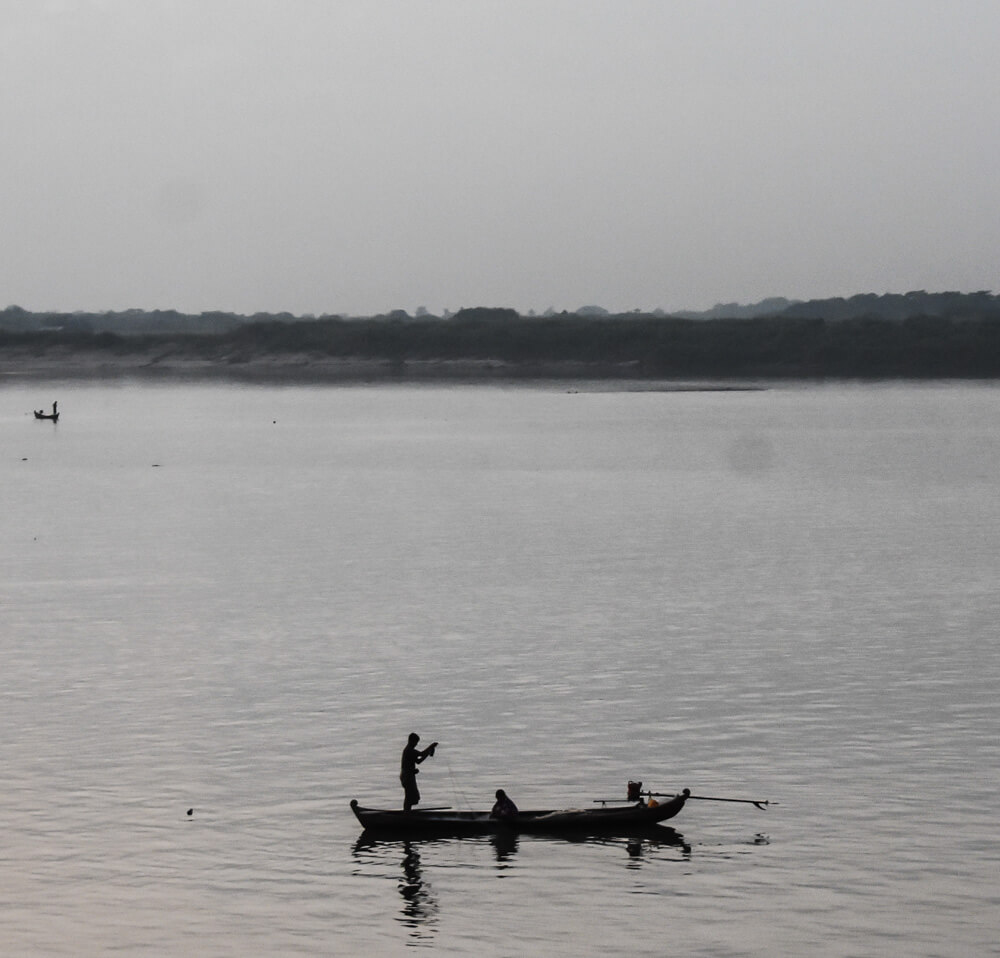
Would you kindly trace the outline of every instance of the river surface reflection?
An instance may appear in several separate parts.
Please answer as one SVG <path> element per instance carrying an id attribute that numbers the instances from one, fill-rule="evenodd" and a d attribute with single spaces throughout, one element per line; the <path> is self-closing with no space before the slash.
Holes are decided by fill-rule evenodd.
<path id="1" fill-rule="evenodd" d="M 993 953 L 998 939 L 996 794 L 1000 793 L 1000 589 L 1000 389 L 990 384 L 788 386 L 751 393 L 623 392 L 610 387 L 268 387 L 0 382 L 0 486 L 5 500 L 0 548 L 0 818 L 5 824 L 0 899 L 5 952 L 18 955 L 394 955 L 413 944 L 450 956 L 544 955 L 549 958 L 776 955 L 964 956 Z M 642 778 L 654 790 L 773 801 L 772 807 L 689 801 L 669 838 L 363 841 L 349 803 L 398 808 L 400 752 L 412 728 L 440 746 L 419 777 L 427 805 L 487 808 L 501 786 L 524 808 L 586 807 Z M 56 400 L 60 422 L 38 422 L 31 412 Z"/>
<path id="2" fill-rule="evenodd" d="M 476 871 L 491 872 L 498 878 L 515 878 L 522 843 L 531 845 L 532 859 L 542 858 L 564 845 L 589 846 L 599 850 L 610 867 L 616 862 L 633 871 L 647 864 L 667 860 L 690 861 L 693 848 L 676 829 L 662 826 L 645 830 L 642 834 L 615 837 L 578 835 L 562 836 L 520 835 L 512 831 L 487 836 L 417 839 L 387 838 L 365 830 L 353 846 L 354 876 L 362 882 L 372 878 L 395 878 L 401 902 L 397 920 L 411 930 L 414 937 L 423 940 L 431 934 L 447 908 L 435 892 L 432 879 L 435 868 L 448 869 L 454 857 L 476 861 Z M 455 842 L 469 847 L 453 855 Z M 488 849 L 490 854 L 484 857 L 481 852 Z"/>

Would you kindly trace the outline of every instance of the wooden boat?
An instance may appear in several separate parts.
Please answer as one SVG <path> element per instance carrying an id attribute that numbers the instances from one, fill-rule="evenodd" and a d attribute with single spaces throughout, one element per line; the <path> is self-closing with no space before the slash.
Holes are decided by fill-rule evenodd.
<path id="1" fill-rule="evenodd" d="M 690 794 L 687 788 L 682 793 L 660 804 L 638 804 L 606 806 L 590 809 L 522 810 L 512 819 L 493 819 L 488 811 L 463 811 L 448 809 L 413 810 L 409 811 L 376 809 L 363 807 L 355 800 L 351 800 L 351 808 L 365 830 L 406 835 L 479 835 L 509 832 L 549 834 L 567 833 L 584 834 L 629 834 L 651 828 L 676 816 L 684 806 Z"/>
<path id="2" fill-rule="evenodd" d="M 57 422 L 59 418 L 59 413 L 57 407 L 57 402 L 53 402 L 53 410 L 51 414 L 47 414 L 42 410 L 33 410 L 34 416 L 36 420 L 50 420 L 54 422 Z"/>

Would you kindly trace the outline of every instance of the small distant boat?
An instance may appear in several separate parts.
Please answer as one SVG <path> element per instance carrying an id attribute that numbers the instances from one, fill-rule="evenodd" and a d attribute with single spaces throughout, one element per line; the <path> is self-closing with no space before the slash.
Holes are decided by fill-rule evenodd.
<path id="1" fill-rule="evenodd" d="M 507 833 L 628 835 L 653 827 L 676 816 L 683 808 L 690 794 L 686 788 L 682 793 L 660 804 L 654 802 L 586 809 L 522 810 L 512 819 L 492 819 L 490 811 L 463 811 L 447 809 L 410 810 L 387 810 L 362 807 L 356 800 L 351 800 L 351 808 L 361 824 L 368 831 L 407 835 L 430 835 L 453 836 Z"/>
<path id="2" fill-rule="evenodd" d="M 42 410 L 33 410 L 35 419 L 38 420 L 49 420 L 55 422 L 57 422 L 59 418 L 58 406 L 57 402 L 53 402 L 52 410 L 52 414 L 47 414 Z"/>

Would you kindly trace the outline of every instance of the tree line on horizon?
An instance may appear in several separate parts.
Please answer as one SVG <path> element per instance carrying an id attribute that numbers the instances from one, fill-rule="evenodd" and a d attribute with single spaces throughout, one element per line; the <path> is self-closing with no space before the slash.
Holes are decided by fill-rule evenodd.
<path id="1" fill-rule="evenodd" d="M 129 311 L 114 313 L 31 313 L 14 306 L 0 312 L 0 350 L 99 350 L 116 356 L 169 348 L 171 355 L 233 364 L 289 354 L 302 354 L 319 358 L 384 360 L 403 370 L 407 361 L 491 361 L 508 366 L 551 370 L 561 364 L 583 364 L 602 374 L 653 377 L 1000 377 L 1000 298 L 990 293 L 928 293 L 921 291 L 801 302 L 770 300 L 761 314 L 713 315 L 611 314 L 593 307 L 579 312 L 524 316 L 512 309 L 479 307 L 460 310 L 447 318 L 426 314 L 412 316 L 402 310 L 371 317 L 296 317 L 288 313 L 245 316 L 222 312 L 184 314 L 174 311 Z"/>

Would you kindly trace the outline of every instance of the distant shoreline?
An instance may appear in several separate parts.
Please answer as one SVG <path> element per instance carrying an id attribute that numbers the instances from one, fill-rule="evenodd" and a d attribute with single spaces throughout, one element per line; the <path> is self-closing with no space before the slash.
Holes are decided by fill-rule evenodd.
<path id="1" fill-rule="evenodd" d="M 507 309 L 465 309 L 452 318 L 346 320 L 342 319 L 249 321 L 223 329 L 118 332 L 93 328 L 99 316 L 48 317 L 61 325 L 37 327 L 42 318 L 2 311 L 7 322 L 36 323 L 35 328 L 0 329 L 0 377 L 116 379 L 215 379 L 292 382 L 467 382 L 603 380 L 746 385 L 766 382 L 1000 380 L 1000 305 L 992 296 L 983 304 L 962 300 L 970 312 L 946 316 L 910 316 L 900 319 L 863 316 L 835 320 L 792 316 L 699 320 L 649 316 L 525 318 Z M 152 329 L 158 316 L 116 318 L 144 322 Z"/>
<path id="2" fill-rule="evenodd" d="M 120 381 L 167 382 L 224 381 L 267 384 L 450 383 L 487 384 L 546 382 L 573 383 L 583 381 L 631 382 L 636 388 L 676 391 L 755 391 L 768 388 L 757 380 L 652 377 L 640 374 L 637 363 L 534 362 L 511 363 L 495 360 L 399 360 L 295 356 L 257 357 L 244 361 L 225 361 L 205 359 L 158 358 L 145 355 L 110 357 L 105 353 L 72 353 L 57 355 L 6 357 L 0 360 L 0 383 L 59 381 Z"/>
<path id="3" fill-rule="evenodd" d="M 201 383 L 210 382 L 270 385 L 334 385 L 397 384 L 508 385 L 557 384 L 571 390 L 591 391 L 602 383 L 631 391 L 690 392 L 756 392 L 791 384 L 902 382 L 997 382 L 997 376 L 911 375 L 818 374 L 814 372 L 785 370 L 768 375 L 650 374 L 636 361 L 615 363 L 566 360 L 512 362 L 492 359 L 418 359 L 352 358 L 284 353 L 257 355 L 245 358 L 199 358 L 171 352 L 164 356 L 140 351 L 114 355 L 106 351 L 54 347 L 40 353 L 10 348 L 0 351 L 0 387 L 17 383 L 74 382 Z"/>

